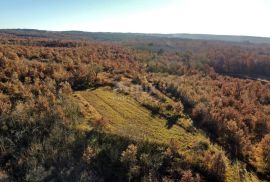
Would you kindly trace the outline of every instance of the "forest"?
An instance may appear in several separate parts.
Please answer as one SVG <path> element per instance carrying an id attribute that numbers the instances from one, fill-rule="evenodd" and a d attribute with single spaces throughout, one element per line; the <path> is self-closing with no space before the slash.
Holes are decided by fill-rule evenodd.
<path id="1" fill-rule="evenodd" d="M 11 30 L 0 31 L 0 181 L 173 181 L 188 182 L 211 181 L 270 181 L 270 44 L 265 44 L 211 40 L 200 40 L 141 35 L 103 34 L 94 33 L 92 38 L 86 38 L 78 32 L 61 33 Z"/>

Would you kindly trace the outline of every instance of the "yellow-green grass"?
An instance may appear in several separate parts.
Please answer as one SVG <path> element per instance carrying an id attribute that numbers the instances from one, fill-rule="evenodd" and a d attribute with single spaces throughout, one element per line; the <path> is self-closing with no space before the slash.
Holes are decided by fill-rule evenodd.
<path id="1" fill-rule="evenodd" d="M 168 144 L 171 139 L 178 141 L 180 147 L 179 150 L 189 162 L 194 163 L 198 162 L 200 156 L 190 149 L 200 141 L 204 141 L 210 144 L 210 150 L 222 152 L 224 156 L 227 165 L 226 176 L 226 181 L 235 181 L 237 178 L 239 169 L 235 165 L 231 166 L 229 159 L 225 155 L 223 151 L 219 146 L 212 144 L 204 134 L 200 132 L 190 133 L 180 126 L 176 125 L 168 129 L 166 126 L 166 120 L 152 115 L 150 111 L 143 107 L 136 101 L 130 97 L 113 91 L 108 88 L 100 88 L 90 91 L 80 91 L 75 93 L 75 95 L 81 102 L 83 99 L 83 105 L 89 105 L 95 109 L 95 115 L 101 115 L 104 119 L 109 121 L 109 127 L 104 131 L 130 138 L 134 140 L 140 140 L 164 144 Z M 256 176 L 252 176 L 249 172 L 246 176 L 246 181 L 255 181 L 257 180 Z"/>
<path id="2" fill-rule="evenodd" d="M 109 120 L 110 127 L 109 132 L 124 136 L 130 137 L 134 139 L 151 141 L 157 143 L 165 143 L 169 142 L 171 138 L 179 140 L 179 143 L 182 144 L 182 148 L 186 148 L 193 143 L 201 139 L 201 135 L 194 135 L 185 131 L 184 129 L 176 125 L 169 129 L 166 126 L 166 120 L 152 115 L 150 111 L 143 107 L 137 102 L 133 99 L 129 97 L 103 88 L 100 88 L 93 91 L 83 92 L 77 92 L 77 94 L 82 96 L 91 105 L 107 120 Z"/>

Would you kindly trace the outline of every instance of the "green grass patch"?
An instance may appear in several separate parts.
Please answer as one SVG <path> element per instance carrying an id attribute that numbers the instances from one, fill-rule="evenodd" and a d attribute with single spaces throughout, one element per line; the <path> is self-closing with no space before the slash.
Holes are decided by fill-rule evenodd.
<path id="1" fill-rule="evenodd" d="M 89 102 L 106 120 L 109 120 L 109 132 L 117 134 L 121 136 L 131 137 L 133 139 L 140 140 L 144 140 L 151 141 L 157 143 L 168 143 L 172 138 L 179 140 L 179 143 L 182 144 L 181 148 L 185 148 L 191 145 L 196 141 L 201 140 L 202 136 L 198 134 L 194 134 L 186 132 L 186 130 L 176 125 L 173 126 L 169 129 L 166 127 L 167 121 L 156 116 L 153 116 L 150 111 L 143 107 L 137 102 L 131 98 L 104 88 L 98 88 L 97 90 L 91 91 L 78 92 L 77 94 L 83 96 L 85 100 Z"/>

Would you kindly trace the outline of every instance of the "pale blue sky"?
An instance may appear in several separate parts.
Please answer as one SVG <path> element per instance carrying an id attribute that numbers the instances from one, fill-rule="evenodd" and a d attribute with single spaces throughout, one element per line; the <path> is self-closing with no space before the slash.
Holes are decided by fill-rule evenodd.
<path id="1" fill-rule="evenodd" d="M 109 32 L 129 32 L 152 33 L 192 33 L 215 34 L 267 36 L 270 37 L 270 0 L 0 0 L 0 28 L 30 28 L 46 30 L 75 30 Z"/>

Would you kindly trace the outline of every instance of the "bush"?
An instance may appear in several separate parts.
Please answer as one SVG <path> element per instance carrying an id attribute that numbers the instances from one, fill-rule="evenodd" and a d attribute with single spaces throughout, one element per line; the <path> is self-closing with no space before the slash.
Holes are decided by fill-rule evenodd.
<path id="1" fill-rule="evenodd" d="M 188 170 L 186 172 L 185 170 L 182 174 L 182 176 L 180 182 L 200 182 L 201 180 L 199 175 L 197 173 L 195 177 L 193 177 L 192 171 Z"/>
<path id="2" fill-rule="evenodd" d="M 264 163 L 264 168 L 267 174 L 270 175 L 270 134 L 269 134 L 265 136 L 260 143 L 260 144 L 262 148 L 263 153 L 261 154 L 264 156 L 262 156 Z"/>

